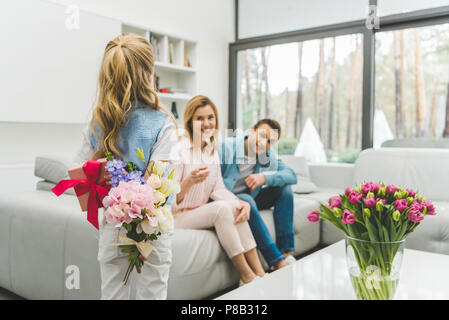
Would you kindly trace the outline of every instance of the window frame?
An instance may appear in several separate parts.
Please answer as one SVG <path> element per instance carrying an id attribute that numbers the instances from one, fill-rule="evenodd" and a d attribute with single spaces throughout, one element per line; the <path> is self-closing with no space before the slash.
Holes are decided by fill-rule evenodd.
<path id="1" fill-rule="evenodd" d="M 439 7 L 379 17 L 379 29 L 367 29 L 365 20 L 360 20 L 325 26 L 286 32 L 275 34 L 242 39 L 238 38 L 238 0 L 235 0 L 235 42 L 229 44 L 229 55 L 228 112 L 228 128 L 235 130 L 237 121 L 237 66 L 237 56 L 239 51 L 274 45 L 305 41 L 352 34 L 363 34 L 363 39 L 362 110 L 362 141 L 361 150 L 373 147 L 375 83 L 375 39 L 376 33 L 381 32 L 449 23 L 449 6 Z M 367 0 L 367 5 L 377 5 L 377 0 Z"/>

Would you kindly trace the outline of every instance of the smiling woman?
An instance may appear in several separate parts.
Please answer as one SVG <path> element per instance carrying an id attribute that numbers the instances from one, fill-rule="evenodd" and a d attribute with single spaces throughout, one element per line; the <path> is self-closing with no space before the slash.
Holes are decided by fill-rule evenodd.
<path id="1" fill-rule="evenodd" d="M 208 98 L 204 96 L 196 96 L 187 103 L 184 114 L 184 127 L 188 136 L 176 145 L 178 162 L 175 167 L 175 179 L 181 184 L 181 191 L 177 194 L 176 199 L 172 205 L 172 210 L 174 214 L 175 228 L 182 229 L 206 229 L 214 227 L 220 243 L 228 256 L 240 274 L 242 283 L 247 283 L 252 281 L 257 277 L 265 274 L 257 253 L 255 241 L 248 223 L 250 208 L 248 203 L 239 199 L 225 187 L 221 173 L 220 162 L 216 145 L 216 134 L 218 127 L 218 112 L 214 103 Z"/>

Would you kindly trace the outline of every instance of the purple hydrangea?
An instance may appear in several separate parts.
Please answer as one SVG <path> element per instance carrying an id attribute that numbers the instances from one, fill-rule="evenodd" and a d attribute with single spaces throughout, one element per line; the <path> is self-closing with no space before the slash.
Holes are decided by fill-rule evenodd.
<path id="1" fill-rule="evenodd" d="M 143 175 L 141 171 L 137 170 L 131 172 L 127 175 L 126 180 L 127 182 L 132 181 L 138 181 L 142 184 L 145 184 L 146 182 L 146 180 Z"/>
<path id="2" fill-rule="evenodd" d="M 109 174 L 110 179 L 111 177 L 110 183 L 112 187 L 116 187 L 119 185 L 120 181 L 126 181 L 127 177 L 125 176 L 127 176 L 125 172 L 126 163 L 120 160 L 114 159 L 112 161 L 108 161 L 105 167 L 106 170 Z"/>

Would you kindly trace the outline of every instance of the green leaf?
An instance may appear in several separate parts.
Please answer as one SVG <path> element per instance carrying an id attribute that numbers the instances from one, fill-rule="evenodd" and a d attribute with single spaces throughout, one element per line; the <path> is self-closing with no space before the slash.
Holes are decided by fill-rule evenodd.
<path id="1" fill-rule="evenodd" d="M 173 169 L 170 173 L 168 177 L 169 180 L 173 179 L 175 171 L 175 169 Z"/>
<path id="2" fill-rule="evenodd" d="M 385 242 L 390 242 L 390 238 L 388 234 L 387 228 L 384 226 L 382 226 L 382 230 L 384 235 L 384 238 Z"/>

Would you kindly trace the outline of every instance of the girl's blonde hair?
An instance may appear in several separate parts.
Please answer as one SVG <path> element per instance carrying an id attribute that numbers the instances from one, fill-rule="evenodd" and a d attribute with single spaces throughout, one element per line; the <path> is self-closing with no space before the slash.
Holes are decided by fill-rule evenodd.
<path id="1" fill-rule="evenodd" d="M 184 117 L 184 128 L 187 133 L 191 143 L 193 143 L 193 117 L 197 109 L 208 105 L 212 108 L 215 115 L 216 122 L 215 133 L 211 138 L 211 142 L 213 143 L 213 148 L 212 153 L 215 149 L 215 143 L 216 145 L 215 137 L 218 132 L 219 127 L 219 123 L 218 110 L 216 106 L 212 101 L 212 100 L 205 96 L 201 95 L 197 95 L 189 100 L 185 106 Z"/>
<path id="2" fill-rule="evenodd" d="M 118 36 L 107 44 L 101 64 L 98 81 L 98 94 L 97 103 L 90 124 L 90 131 L 101 141 L 100 148 L 94 152 L 93 159 L 103 158 L 106 151 L 110 151 L 115 155 L 122 158 L 120 151 L 115 145 L 121 129 L 127 122 L 127 113 L 131 111 L 133 105 L 142 104 L 146 107 L 165 112 L 176 125 L 173 115 L 160 104 L 157 94 L 153 87 L 154 65 L 154 58 L 152 46 L 145 38 L 134 34 L 121 35 Z M 102 135 L 100 139 L 94 129 L 95 123 L 101 129 Z"/>

